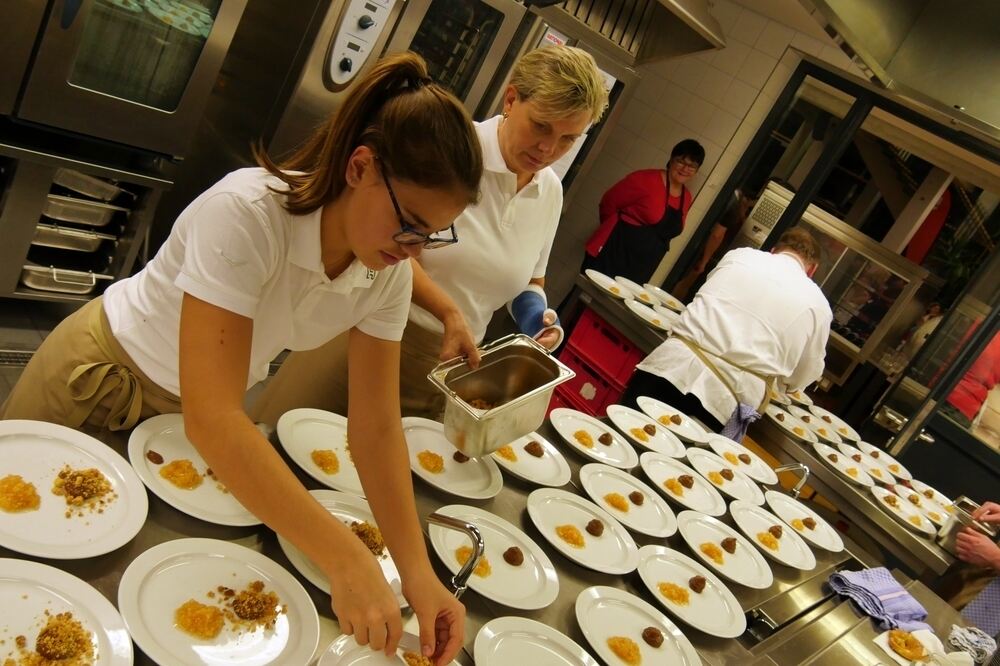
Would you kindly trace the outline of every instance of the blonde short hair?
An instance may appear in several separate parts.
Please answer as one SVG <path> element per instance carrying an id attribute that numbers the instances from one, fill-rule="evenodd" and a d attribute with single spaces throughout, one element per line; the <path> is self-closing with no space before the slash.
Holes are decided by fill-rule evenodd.
<path id="1" fill-rule="evenodd" d="M 593 124 L 601 118 L 608 104 L 608 94 L 604 86 L 604 81 L 593 57 L 582 49 L 570 46 L 554 45 L 536 49 L 525 54 L 516 63 L 509 83 L 515 88 L 520 98 L 533 101 L 541 112 L 549 119 L 568 116 L 581 111 L 587 111 Z"/>
<path id="2" fill-rule="evenodd" d="M 815 237 L 803 228 L 797 226 L 789 229 L 782 234 L 774 247 L 775 252 L 790 252 L 795 254 L 803 260 L 807 266 L 819 264 L 821 257 L 821 248 Z"/>

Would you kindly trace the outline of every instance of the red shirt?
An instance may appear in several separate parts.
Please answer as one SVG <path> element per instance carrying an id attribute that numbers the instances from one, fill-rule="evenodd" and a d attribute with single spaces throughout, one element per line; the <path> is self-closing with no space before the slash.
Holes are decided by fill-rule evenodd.
<path id="1" fill-rule="evenodd" d="M 620 219 L 629 224 L 637 225 L 654 225 L 662 219 L 668 205 L 668 200 L 663 169 L 646 169 L 630 173 L 605 192 L 599 204 L 600 225 L 587 242 L 586 251 L 591 257 L 598 255 Z M 669 206 L 673 208 L 681 207 L 682 225 L 692 202 L 692 195 L 685 187 L 683 193 L 684 201 L 680 202 L 680 197 L 669 197 Z"/>
<path id="2" fill-rule="evenodd" d="M 970 419 L 974 418 L 987 398 L 988 394 L 993 387 L 1000 383 L 1000 333 L 998 333 L 987 346 L 959 382 L 953 391 L 946 400 Z"/>

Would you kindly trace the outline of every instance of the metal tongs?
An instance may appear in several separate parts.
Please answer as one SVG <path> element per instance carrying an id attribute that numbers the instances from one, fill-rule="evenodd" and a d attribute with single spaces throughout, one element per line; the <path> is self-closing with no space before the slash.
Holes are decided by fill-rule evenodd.
<path id="1" fill-rule="evenodd" d="M 485 544 L 480 531 L 474 524 L 435 512 L 427 517 L 428 522 L 447 528 L 463 532 L 471 538 L 473 551 L 471 556 L 457 573 L 451 579 L 450 583 L 455 597 L 460 598 L 466 589 L 468 581 L 475 568 L 485 551 Z"/>

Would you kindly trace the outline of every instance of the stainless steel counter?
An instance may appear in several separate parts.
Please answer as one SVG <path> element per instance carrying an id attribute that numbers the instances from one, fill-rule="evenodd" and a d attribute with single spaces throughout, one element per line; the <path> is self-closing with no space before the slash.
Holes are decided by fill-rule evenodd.
<path id="1" fill-rule="evenodd" d="M 717 639 L 678 623 L 707 666 L 731 664 L 770 666 L 804 663 L 799 656 L 824 659 L 814 663 L 843 664 L 842 652 L 848 644 L 836 641 L 846 636 L 862 647 L 876 634 L 869 620 L 829 593 L 824 583 L 831 572 L 846 567 L 875 566 L 879 562 L 847 538 L 847 551 L 837 554 L 816 550 L 817 568 L 807 573 L 770 562 L 776 582 L 766 590 L 753 590 L 734 584 L 730 586 L 746 612 L 751 611 L 749 631 L 738 639 Z M 488 510 L 520 527 L 539 544 L 557 567 L 561 591 L 553 605 L 538 611 L 516 611 L 486 599 L 471 589 L 461 598 L 467 609 L 466 642 L 458 661 L 465 666 L 471 665 L 473 644 L 480 627 L 497 616 L 514 615 L 536 619 L 566 634 L 591 651 L 575 620 L 574 606 L 577 595 L 591 585 L 607 585 L 629 591 L 659 606 L 635 573 L 622 576 L 605 575 L 574 564 L 549 545 L 526 516 L 527 496 L 535 487 L 504 474 L 504 487 L 494 499 L 473 502 L 450 496 L 415 479 L 418 512 L 425 521 L 427 515 L 446 504 L 467 503 Z M 321 635 L 317 658 L 340 632 L 330 610 L 329 597 L 299 576 L 280 549 L 273 533 L 265 528 L 229 528 L 205 523 L 179 512 L 150 493 L 148 519 L 134 540 L 112 553 L 86 560 L 46 561 L 91 583 L 114 603 L 123 569 L 140 553 L 161 542 L 184 537 L 208 537 L 234 542 L 265 554 L 295 574 L 309 593 L 321 617 Z M 932 613 L 935 626 L 950 627 L 951 622 L 961 623 L 961 617 L 923 586 L 896 572 Z M 547 422 L 539 432 L 564 451 L 573 473 L 571 484 L 566 489 L 584 495 L 579 483 L 579 469 L 587 461 L 570 452 Z M 679 533 L 665 540 L 634 535 L 638 544 L 658 543 L 689 553 Z M 127 436 L 112 433 L 103 440 L 121 454 L 125 453 Z M 431 558 L 441 578 L 446 581 L 451 575 L 432 553 Z M 289 463 L 307 487 L 316 488 L 318 484 Z M 154 663 L 137 649 L 136 664 L 144 665 Z M 0 548 L 0 556 L 28 558 Z M 646 481 L 640 469 L 632 473 Z M 768 623 L 778 626 L 772 633 Z"/>
<path id="2" fill-rule="evenodd" d="M 919 535 L 902 525 L 881 509 L 870 492 L 850 483 L 823 462 L 811 446 L 804 445 L 786 435 L 782 429 L 771 421 L 769 417 L 764 417 L 750 427 L 749 436 L 766 450 L 783 462 L 801 462 L 810 468 L 809 484 L 835 505 L 844 516 L 877 542 L 883 548 L 897 558 L 909 569 L 909 573 L 923 580 L 930 580 L 944 573 L 955 563 L 955 558 L 929 538 Z"/>

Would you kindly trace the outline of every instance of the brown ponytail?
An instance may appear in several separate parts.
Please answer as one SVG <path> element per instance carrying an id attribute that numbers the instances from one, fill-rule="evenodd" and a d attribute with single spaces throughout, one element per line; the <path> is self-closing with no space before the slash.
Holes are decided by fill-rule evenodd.
<path id="1" fill-rule="evenodd" d="M 348 159 L 357 146 L 366 145 L 377 154 L 388 173 L 422 187 L 462 191 L 471 204 L 477 200 L 483 162 L 478 138 L 467 111 L 452 94 L 430 80 L 424 60 L 417 54 L 407 52 L 383 58 L 357 82 L 345 101 L 287 160 L 277 165 L 261 150 L 254 151 L 258 164 L 287 184 L 285 208 L 294 214 L 307 214 L 336 199 L 346 187 L 345 172 Z"/>

